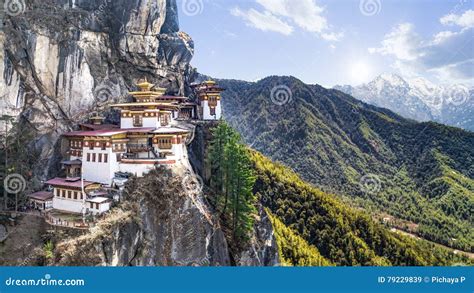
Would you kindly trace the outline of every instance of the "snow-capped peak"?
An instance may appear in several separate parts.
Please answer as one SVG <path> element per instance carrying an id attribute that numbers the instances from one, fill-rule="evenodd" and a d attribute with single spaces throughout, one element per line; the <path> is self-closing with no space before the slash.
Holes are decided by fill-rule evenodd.
<path id="1" fill-rule="evenodd" d="M 472 101 L 473 94 L 468 87 L 461 85 L 437 85 L 426 79 L 421 77 L 410 79 L 405 79 L 397 74 L 385 73 L 375 78 L 374 80 L 368 83 L 353 87 L 349 86 L 341 86 L 335 87 L 365 102 L 378 106 L 390 109 L 406 117 L 422 121 L 433 120 L 469 129 L 473 129 L 472 117 L 474 101 Z"/>
<path id="2" fill-rule="evenodd" d="M 374 81 L 384 81 L 392 85 L 405 85 L 406 83 L 406 81 L 400 76 L 396 74 L 390 73 L 384 73 L 376 77 Z"/>

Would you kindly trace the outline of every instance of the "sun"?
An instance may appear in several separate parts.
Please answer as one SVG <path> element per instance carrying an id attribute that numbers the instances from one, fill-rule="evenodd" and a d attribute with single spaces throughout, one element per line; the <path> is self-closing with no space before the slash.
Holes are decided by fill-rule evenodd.
<path id="1" fill-rule="evenodd" d="M 353 63 L 350 67 L 350 76 L 352 84 L 362 84 L 360 83 L 368 82 L 371 76 L 372 72 L 371 66 L 365 62 L 360 61 Z"/>

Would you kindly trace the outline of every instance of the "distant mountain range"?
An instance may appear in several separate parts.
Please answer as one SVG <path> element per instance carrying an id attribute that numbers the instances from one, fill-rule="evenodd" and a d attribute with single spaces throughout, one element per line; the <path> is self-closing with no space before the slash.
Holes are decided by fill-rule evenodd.
<path id="1" fill-rule="evenodd" d="M 240 132 L 248 145 L 275 161 L 280 162 L 294 170 L 304 179 L 325 192 L 337 194 L 350 205 L 363 207 L 368 213 L 403 221 L 396 226 L 411 231 L 423 238 L 467 251 L 474 251 L 474 232 L 472 228 L 474 200 L 474 133 L 453 127 L 449 127 L 433 122 L 419 122 L 401 117 L 389 110 L 364 103 L 338 90 L 324 88 L 318 85 L 308 85 L 293 77 L 280 77 L 272 76 L 256 82 L 249 82 L 233 80 L 219 80 L 219 84 L 227 90 L 223 94 L 223 107 L 225 119 Z M 400 96 L 395 96 L 393 105 L 401 109 L 415 107 L 431 109 L 412 94 L 412 100 L 402 99 L 407 106 L 400 106 Z M 286 225 L 302 227 L 312 225 L 311 221 L 304 223 L 303 216 L 298 215 L 284 221 Z M 407 84 L 401 78 L 389 81 L 393 85 L 392 92 L 409 91 Z M 381 80 L 371 85 L 389 93 L 388 81 Z M 281 209 L 285 212 L 287 199 L 281 197 Z M 302 199 L 297 200 L 302 207 L 309 204 Z M 279 213 L 275 206 L 270 206 L 275 213 Z M 273 182 L 277 188 L 281 183 Z M 289 197 L 296 193 L 289 192 Z"/>
<path id="2" fill-rule="evenodd" d="M 333 88 L 351 95 L 364 102 L 381 107 L 387 108 L 405 117 L 421 121 L 434 121 L 449 125 L 474 131 L 474 90 L 461 85 L 443 86 L 436 85 L 427 80 L 422 78 L 410 79 L 405 79 L 395 74 L 383 74 L 368 83 L 357 86 L 346 85 L 336 86 Z"/>

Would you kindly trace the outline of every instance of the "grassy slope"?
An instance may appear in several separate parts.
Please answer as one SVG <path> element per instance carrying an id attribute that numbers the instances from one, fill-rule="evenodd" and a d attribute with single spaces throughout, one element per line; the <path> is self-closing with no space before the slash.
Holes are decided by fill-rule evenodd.
<path id="1" fill-rule="evenodd" d="M 362 211 L 358 211 L 343 204 L 340 200 L 313 187 L 303 181 L 293 172 L 282 165 L 274 163 L 259 153 L 252 153 L 257 180 L 253 191 L 258 194 L 264 204 L 274 215 L 273 221 L 276 225 L 276 235 L 283 250 L 283 259 L 292 264 L 307 264 L 311 258 L 307 255 L 322 256 L 321 262 L 327 261 L 337 265 L 449 265 L 456 263 L 469 263 L 468 259 L 424 241 L 417 240 L 391 232 L 386 227 L 376 223 Z M 302 247 L 298 257 L 296 246 Z M 302 237 L 295 240 L 296 233 Z M 288 227 L 282 229 L 281 222 Z M 317 249 L 310 249 L 314 245 Z"/>

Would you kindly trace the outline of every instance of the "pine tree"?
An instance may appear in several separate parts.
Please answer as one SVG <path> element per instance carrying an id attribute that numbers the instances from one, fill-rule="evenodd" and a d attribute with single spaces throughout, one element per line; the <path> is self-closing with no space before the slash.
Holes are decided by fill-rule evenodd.
<path id="1" fill-rule="evenodd" d="M 248 151 L 241 141 L 240 137 L 236 131 L 229 127 L 226 123 L 222 122 L 213 131 L 213 138 L 209 152 L 209 161 L 211 168 L 211 186 L 217 195 L 215 201 L 217 209 L 223 217 L 230 220 L 229 226 L 232 231 L 232 236 L 235 241 L 244 240 L 248 239 L 249 232 L 253 229 L 254 217 L 256 213 L 255 202 L 255 197 L 252 191 L 255 181 L 255 177 L 253 176 Z"/>

